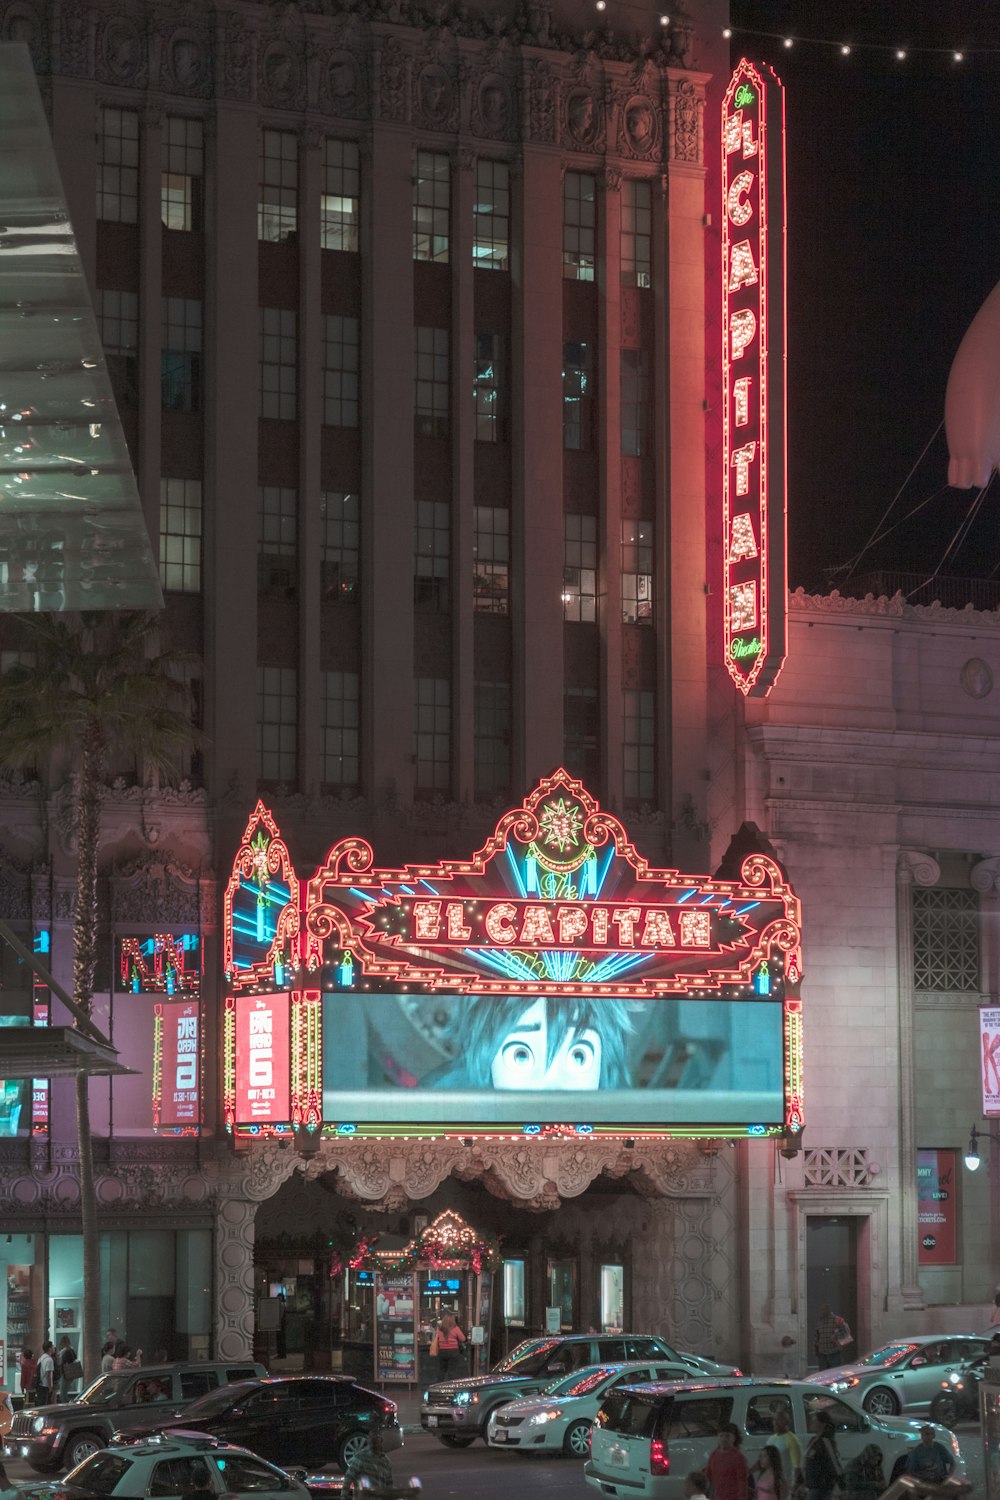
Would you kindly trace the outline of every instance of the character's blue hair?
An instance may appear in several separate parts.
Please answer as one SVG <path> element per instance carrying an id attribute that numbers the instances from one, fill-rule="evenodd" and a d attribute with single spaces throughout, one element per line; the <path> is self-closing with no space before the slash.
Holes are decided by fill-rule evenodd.
<path id="1" fill-rule="evenodd" d="M 600 999 L 585 994 L 572 996 L 544 996 L 548 1036 L 546 1065 L 550 1066 L 568 1031 L 574 1040 L 588 1030 L 596 1032 L 601 1041 L 600 1088 L 623 1088 L 631 1085 L 627 1054 L 627 1039 L 632 1030 L 632 1023 L 625 1005 L 612 999 Z M 537 998 L 529 995 L 476 996 L 463 1006 L 456 1044 L 457 1055 L 465 1059 L 472 1087 L 489 1089 L 492 1085 L 492 1065 L 501 1045 Z"/>

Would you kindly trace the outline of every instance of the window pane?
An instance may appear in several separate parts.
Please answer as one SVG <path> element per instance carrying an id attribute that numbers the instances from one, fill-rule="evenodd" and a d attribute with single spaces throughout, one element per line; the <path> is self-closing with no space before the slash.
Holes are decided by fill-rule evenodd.
<path id="1" fill-rule="evenodd" d="M 567 172 L 564 177 L 563 194 L 563 273 L 565 278 L 593 281 L 595 273 L 596 207 L 596 178 L 590 174 Z"/>
<path id="2" fill-rule="evenodd" d="M 104 107 L 100 113 L 100 126 L 98 138 L 97 185 L 97 219 L 109 222 L 136 223 L 138 206 L 139 132 L 138 114 L 133 110 Z"/>
<path id="3" fill-rule="evenodd" d="M 324 143 L 323 190 L 321 201 L 321 244 L 323 249 L 356 252 L 359 247 L 360 162 L 359 148 L 356 142 L 327 138 Z"/>
<path id="4" fill-rule="evenodd" d="M 296 233 L 297 227 L 298 151 L 297 136 L 292 132 L 272 130 L 265 130 L 261 132 L 259 162 L 258 239 L 280 243 Z"/>
<path id="5" fill-rule="evenodd" d="M 416 156 L 413 189 L 413 259 L 445 263 L 449 260 L 450 214 L 450 160 L 445 154 L 417 151 Z"/>
<path id="6" fill-rule="evenodd" d="M 510 201 L 508 164 L 479 158 L 476 167 L 476 188 L 473 209 L 473 264 L 477 269 L 502 270 L 508 269 Z"/>

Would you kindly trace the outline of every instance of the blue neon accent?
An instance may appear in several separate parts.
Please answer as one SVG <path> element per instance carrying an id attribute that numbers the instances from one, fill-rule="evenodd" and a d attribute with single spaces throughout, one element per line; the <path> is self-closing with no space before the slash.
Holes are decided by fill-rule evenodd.
<path id="1" fill-rule="evenodd" d="M 49 929 L 42 929 L 35 934 L 33 945 L 34 952 L 42 954 L 50 952 L 50 945 L 51 941 Z"/>
<path id="2" fill-rule="evenodd" d="M 370 903 L 376 899 L 373 895 L 364 892 L 357 888 L 353 887 L 349 889 L 349 893 L 353 895 L 358 899 Z"/>
<path id="3" fill-rule="evenodd" d="M 538 1124 L 525 1124 L 522 1128 L 524 1135 L 539 1135 L 541 1132 L 541 1126 Z"/>
<path id="4" fill-rule="evenodd" d="M 435 887 L 432 886 L 429 882 L 424 879 L 421 879 L 420 883 L 433 895 L 437 896 L 439 894 Z"/>
<path id="5" fill-rule="evenodd" d="M 540 894 L 537 859 L 530 855 L 525 857 L 523 866 L 524 874 L 524 883 L 528 892 L 533 895 Z"/>
<path id="6" fill-rule="evenodd" d="M 738 909 L 733 915 L 741 915 L 754 909 L 761 904 L 759 901 L 755 901 Z"/>
<path id="7" fill-rule="evenodd" d="M 755 1124 L 747 1126 L 747 1134 L 750 1136 L 762 1136 L 766 1134 L 766 1127 L 762 1124 Z"/>
<path id="8" fill-rule="evenodd" d="M 574 1128 L 575 1133 L 579 1135 L 588 1135 L 592 1133 L 594 1127 L 590 1124 L 577 1124 Z"/>
<path id="9" fill-rule="evenodd" d="M 348 1136 L 355 1134 L 357 1129 L 356 1125 L 352 1123 L 342 1123 L 337 1125 L 336 1130 L 337 1135 Z"/>
<path id="10" fill-rule="evenodd" d="M 710 893 L 701 899 L 703 900 L 698 904 L 708 904 L 716 898 Z"/>
<path id="11" fill-rule="evenodd" d="M 683 893 L 676 898 L 678 904 L 681 904 L 689 899 L 697 893 L 697 888 L 693 888 Z"/>
<path id="12" fill-rule="evenodd" d="M 467 956 L 494 969 L 507 977 L 537 982 L 539 977 L 536 971 L 518 953 L 496 952 L 492 950 L 483 950 L 467 949 L 463 951 Z"/>
<path id="13" fill-rule="evenodd" d="M 596 900 L 600 895 L 611 866 L 615 857 L 616 850 L 612 847 L 608 850 L 603 869 L 599 873 L 594 894 Z"/>
<path id="14" fill-rule="evenodd" d="M 400 888 L 405 894 L 410 895 L 414 895 L 415 893 L 412 887 L 404 884 Z"/>

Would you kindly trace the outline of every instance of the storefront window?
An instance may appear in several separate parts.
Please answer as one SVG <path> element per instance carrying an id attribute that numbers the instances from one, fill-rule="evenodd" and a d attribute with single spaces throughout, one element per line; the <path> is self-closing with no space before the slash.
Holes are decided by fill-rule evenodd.
<path id="1" fill-rule="evenodd" d="M 519 1327 L 524 1326 L 526 1318 L 525 1299 L 525 1263 L 523 1259 L 504 1260 L 503 1271 L 503 1314 L 505 1325 Z"/>
<path id="2" fill-rule="evenodd" d="M 620 1332 L 624 1325 L 624 1267 L 617 1264 L 604 1264 L 600 1268 L 601 1328 L 603 1332 L 612 1333 Z"/>
<path id="3" fill-rule="evenodd" d="M 548 1265 L 549 1299 L 548 1306 L 559 1309 L 560 1328 L 565 1331 L 572 1331 L 576 1322 L 576 1262 L 572 1260 L 549 1260 Z"/>

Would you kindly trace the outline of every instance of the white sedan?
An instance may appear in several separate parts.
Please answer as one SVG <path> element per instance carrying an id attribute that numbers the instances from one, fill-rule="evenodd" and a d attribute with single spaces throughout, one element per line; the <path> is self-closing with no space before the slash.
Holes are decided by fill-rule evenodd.
<path id="1" fill-rule="evenodd" d="M 490 1447 L 515 1449 L 522 1452 L 561 1451 L 569 1457 L 588 1458 L 591 1426 L 607 1392 L 615 1386 L 650 1381 L 690 1379 L 692 1371 L 687 1366 L 666 1362 L 632 1361 L 620 1363 L 587 1366 L 561 1377 L 538 1394 L 510 1402 L 497 1409 L 488 1423 L 487 1442 Z"/>

